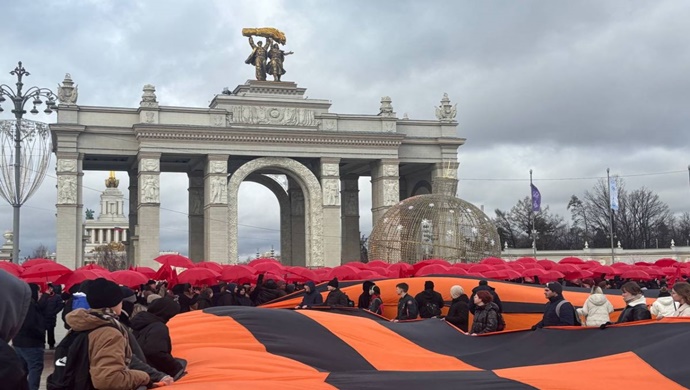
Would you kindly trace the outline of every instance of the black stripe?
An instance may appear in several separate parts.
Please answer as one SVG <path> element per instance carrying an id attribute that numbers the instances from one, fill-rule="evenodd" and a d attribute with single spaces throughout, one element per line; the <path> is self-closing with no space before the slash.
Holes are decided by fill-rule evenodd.
<path id="1" fill-rule="evenodd" d="M 350 346 L 317 322 L 292 310 L 267 309 L 233 306 L 207 308 L 203 312 L 220 316 L 229 316 L 246 328 L 255 338 L 265 346 L 268 352 L 295 360 L 315 368 L 321 371 L 332 372 L 358 370 L 374 370 L 373 366 Z"/>
<path id="2" fill-rule="evenodd" d="M 489 371 L 441 371 L 411 372 L 389 371 L 379 371 L 375 372 L 360 372 L 332 373 L 326 378 L 326 382 L 342 390 L 385 390 L 422 389 L 426 390 L 469 389 L 535 389 L 534 387 L 513 380 L 501 378 Z M 410 365 L 417 365 L 422 362 L 410 361 Z"/>

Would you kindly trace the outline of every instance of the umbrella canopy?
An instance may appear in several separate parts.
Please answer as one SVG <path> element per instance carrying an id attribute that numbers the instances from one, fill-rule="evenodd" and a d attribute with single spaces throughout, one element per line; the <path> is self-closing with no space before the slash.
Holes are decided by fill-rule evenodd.
<path id="1" fill-rule="evenodd" d="M 196 263 L 195 268 L 205 268 L 210 269 L 217 272 L 217 273 L 221 273 L 223 269 L 222 265 L 215 262 L 209 261 L 202 261 L 204 262 Z"/>
<path id="2" fill-rule="evenodd" d="M 179 283 L 188 283 L 192 285 L 209 284 L 214 284 L 221 275 L 217 272 L 207 268 L 192 268 L 184 271 L 180 273 L 177 277 Z"/>
<path id="3" fill-rule="evenodd" d="M 380 267 L 387 268 L 391 265 L 390 264 L 381 260 L 374 260 L 368 262 L 367 265 L 369 268 L 374 267 Z"/>
<path id="4" fill-rule="evenodd" d="M 661 267 L 667 267 L 672 266 L 678 263 L 675 259 L 667 258 L 663 258 L 658 260 L 654 262 L 654 264 Z"/>
<path id="5" fill-rule="evenodd" d="M 524 264 L 525 263 L 537 263 L 537 259 L 530 257 L 521 257 L 523 258 L 518 258 L 515 262 Z"/>
<path id="6" fill-rule="evenodd" d="M 582 269 L 589 269 L 600 266 L 602 264 L 598 261 L 594 260 L 586 260 L 585 263 L 579 266 Z"/>
<path id="7" fill-rule="evenodd" d="M 460 276 L 464 275 L 468 275 L 469 273 L 468 271 L 462 268 L 456 267 L 450 267 L 447 272 L 448 275 L 456 275 Z"/>
<path id="8" fill-rule="evenodd" d="M 97 264 L 93 263 L 77 268 L 75 271 L 80 270 L 103 270 L 107 271 L 107 269 Z"/>
<path id="9" fill-rule="evenodd" d="M 633 270 L 628 270 L 624 271 L 621 275 L 621 277 L 625 279 L 642 280 L 650 280 L 653 278 L 646 272 L 641 270 L 631 269 Z"/>
<path id="10" fill-rule="evenodd" d="M 450 267 L 451 265 L 448 261 L 441 259 L 428 259 L 415 263 L 413 266 L 415 272 L 428 265 L 437 264 L 447 267 Z"/>
<path id="11" fill-rule="evenodd" d="M 84 269 L 80 269 L 69 273 L 67 273 L 57 278 L 54 283 L 57 284 L 61 284 L 65 286 L 65 290 L 69 290 L 74 285 L 80 284 L 86 280 L 94 280 L 100 278 L 104 278 L 110 280 L 112 280 L 110 276 L 105 277 L 96 273 L 92 270 Z"/>
<path id="12" fill-rule="evenodd" d="M 423 276 L 437 274 L 449 274 L 450 267 L 439 264 L 430 264 L 421 268 L 415 272 L 415 276 L 420 277 L 418 276 Z"/>
<path id="13" fill-rule="evenodd" d="M 10 262 L 6 261 L 0 261 L 0 269 L 1 269 L 13 275 L 18 277 L 24 270 L 24 268 L 20 266 Z"/>
<path id="14" fill-rule="evenodd" d="M 244 265 L 232 265 L 224 268 L 220 275 L 221 280 L 228 281 L 247 281 L 252 279 L 256 274 L 256 270 L 250 266 Z"/>
<path id="15" fill-rule="evenodd" d="M 575 257 L 566 257 L 557 262 L 560 264 L 574 264 L 578 265 L 581 264 L 585 264 L 585 261 L 579 258 Z"/>
<path id="16" fill-rule="evenodd" d="M 552 270 L 548 271 L 547 271 L 544 275 L 540 277 L 540 281 L 545 282 L 557 281 L 558 280 L 562 278 L 564 278 L 564 274 L 558 271 Z"/>
<path id="17" fill-rule="evenodd" d="M 121 270 L 112 272 L 110 276 L 114 282 L 127 287 L 135 289 L 140 287 L 138 286 L 148 283 L 149 277 L 139 272 L 131 270 Z"/>
<path id="18" fill-rule="evenodd" d="M 577 270 L 573 272 L 564 272 L 565 278 L 567 280 L 572 280 L 589 278 L 593 276 L 595 274 L 590 271 L 586 270 Z"/>
<path id="19" fill-rule="evenodd" d="M 527 268 L 525 264 L 518 263 L 514 262 L 510 262 L 506 263 L 509 268 L 520 271 Z"/>
<path id="20" fill-rule="evenodd" d="M 263 262 L 261 263 L 255 264 L 250 267 L 254 268 L 258 273 L 269 272 L 269 271 L 278 274 L 282 273 L 286 270 L 282 264 L 275 262 Z"/>
<path id="21" fill-rule="evenodd" d="M 151 278 L 155 277 L 156 273 L 156 271 L 149 267 L 141 266 L 137 266 L 139 267 L 134 267 L 133 270 L 144 275 L 149 278 Z"/>
<path id="22" fill-rule="evenodd" d="M 49 259 L 41 258 L 34 258 L 36 259 L 32 259 L 28 260 L 21 264 L 23 268 L 27 268 L 40 264 L 51 263 L 55 263 L 55 261 Z"/>
<path id="23" fill-rule="evenodd" d="M 253 265 L 269 262 L 280 264 L 280 263 L 277 259 L 273 258 L 258 258 L 253 260 L 248 263 L 249 266 L 255 266 Z"/>
<path id="24" fill-rule="evenodd" d="M 372 270 L 361 270 L 359 274 L 360 280 L 378 279 L 382 279 L 386 278 L 386 277 Z"/>
<path id="25" fill-rule="evenodd" d="M 491 266 L 487 264 L 475 264 L 468 268 L 469 273 L 470 272 L 479 272 L 481 273 L 496 270 Z"/>
<path id="26" fill-rule="evenodd" d="M 553 268 L 556 263 L 550 260 L 544 259 L 542 260 L 538 260 L 537 263 L 541 265 L 544 269 L 549 270 Z"/>
<path id="27" fill-rule="evenodd" d="M 56 262 L 51 261 L 34 265 L 24 271 L 21 275 L 23 279 L 27 278 L 36 277 L 43 278 L 60 276 L 72 272 L 70 269 Z"/>
<path id="28" fill-rule="evenodd" d="M 500 258 L 492 257 L 487 257 L 489 258 L 482 259 L 480 262 L 480 264 L 490 264 L 488 265 L 502 264 L 506 263 L 506 261 Z"/>
<path id="29" fill-rule="evenodd" d="M 521 275 L 524 277 L 534 277 L 536 276 L 541 278 L 545 276 L 549 275 L 549 271 L 547 271 L 541 268 L 529 268 L 531 269 L 526 269 L 521 271 Z"/>
<path id="30" fill-rule="evenodd" d="M 511 280 L 518 279 L 522 277 L 520 273 L 512 269 L 503 269 L 499 270 L 485 272 L 483 275 L 488 278 L 498 279 Z"/>
<path id="31" fill-rule="evenodd" d="M 334 267 L 328 275 L 328 279 L 338 278 L 340 280 L 359 280 L 359 269 L 346 265 L 341 265 L 343 266 Z"/>
<path id="32" fill-rule="evenodd" d="M 560 272 L 564 274 L 568 273 L 572 273 L 577 271 L 580 269 L 574 265 L 565 263 L 567 264 L 555 263 L 551 269 L 551 270 L 555 270 Z"/>
<path id="33" fill-rule="evenodd" d="M 162 255 L 153 260 L 163 265 L 167 265 L 173 267 L 188 268 L 186 269 L 194 268 L 194 263 L 188 258 L 184 256 L 177 254 L 168 254 Z"/>
<path id="34" fill-rule="evenodd" d="M 617 263 L 613 263 L 611 266 L 615 268 L 627 268 L 631 267 L 631 265 L 626 263 L 618 262 Z"/>
<path id="35" fill-rule="evenodd" d="M 362 270 L 367 269 L 368 269 L 368 264 L 363 263 L 358 261 L 352 261 L 354 262 L 349 262 L 344 265 L 346 265 L 357 268 Z"/>
<path id="36" fill-rule="evenodd" d="M 616 275 L 620 275 L 623 271 L 618 268 L 615 268 L 611 266 L 598 265 L 600 266 L 594 267 L 589 269 L 589 271 L 596 275 L 597 274 Z"/>
<path id="37" fill-rule="evenodd" d="M 400 263 L 396 263 L 389 265 L 388 269 L 392 271 L 396 271 L 399 273 L 399 277 L 406 277 L 414 275 L 414 268 L 411 264 L 403 262 L 398 262 Z"/>
<path id="38" fill-rule="evenodd" d="M 320 282 L 321 278 L 313 271 L 309 269 L 302 267 L 296 266 L 287 268 L 286 280 L 293 282 L 304 282 L 309 281 Z"/>

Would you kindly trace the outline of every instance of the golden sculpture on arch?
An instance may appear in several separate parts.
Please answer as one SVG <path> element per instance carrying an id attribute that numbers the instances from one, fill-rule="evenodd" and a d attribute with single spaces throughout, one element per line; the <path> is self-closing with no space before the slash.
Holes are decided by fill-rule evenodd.
<path id="1" fill-rule="evenodd" d="M 292 52 L 286 52 L 280 49 L 278 42 L 284 45 L 286 42 L 286 37 L 284 33 L 274 28 L 267 27 L 263 28 L 242 28 L 242 35 L 249 37 L 249 43 L 252 48 L 252 52 L 247 59 L 245 63 L 255 66 L 255 76 L 258 81 L 266 81 L 266 75 L 269 74 L 273 76 L 275 81 L 280 82 L 282 77 L 286 72 L 283 65 L 286 56 L 294 53 Z M 252 36 L 258 36 L 266 38 L 265 46 L 261 40 L 255 44 Z"/>

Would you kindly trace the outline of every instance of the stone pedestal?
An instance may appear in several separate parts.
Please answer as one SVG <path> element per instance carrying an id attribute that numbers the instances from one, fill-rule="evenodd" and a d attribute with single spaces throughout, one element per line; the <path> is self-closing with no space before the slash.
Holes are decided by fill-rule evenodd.
<path id="1" fill-rule="evenodd" d="M 341 250 L 342 246 L 341 239 L 341 205 L 340 192 L 339 159 L 327 158 L 321 158 L 320 174 L 323 198 L 323 226 L 324 248 L 324 258 L 325 266 L 334 267 L 341 264 Z"/>
<path id="2" fill-rule="evenodd" d="M 204 206 L 204 171 L 193 171 L 188 174 L 189 185 L 188 192 L 188 230 L 189 228 L 188 239 L 189 257 L 192 261 L 197 262 L 204 260 Z"/>
<path id="3" fill-rule="evenodd" d="M 398 203 L 400 194 L 399 185 L 399 160 L 382 160 L 372 163 L 371 170 L 372 194 L 372 225 L 375 225 L 376 223 L 390 207 Z"/>
<path id="4" fill-rule="evenodd" d="M 83 235 L 82 198 L 82 160 L 80 155 L 71 153 L 58 153 L 56 166 L 57 172 L 57 242 L 56 248 L 57 256 L 57 262 L 70 268 L 80 267 L 83 263 L 83 244 L 82 239 Z"/>
<path id="5" fill-rule="evenodd" d="M 209 155 L 206 162 L 204 182 L 204 260 L 225 263 L 229 263 L 228 230 L 228 187 L 227 183 L 228 167 L 228 155 Z"/>
<path id="6" fill-rule="evenodd" d="M 138 157 L 139 162 L 138 173 L 138 186 L 139 190 L 138 194 L 137 221 L 136 234 L 138 237 L 137 254 L 136 258 L 139 265 L 148 266 L 155 266 L 154 259 L 159 256 L 160 250 L 160 154 L 140 154 Z"/>
<path id="7" fill-rule="evenodd" d="M 342 262 L 358 261 L 360 258 L 360 228 L 359 224 L 360 220 L 359 211 L 359 199 L 358 176 L 350 176 L 341 178 L 341 217 L 342 247 Z"/>

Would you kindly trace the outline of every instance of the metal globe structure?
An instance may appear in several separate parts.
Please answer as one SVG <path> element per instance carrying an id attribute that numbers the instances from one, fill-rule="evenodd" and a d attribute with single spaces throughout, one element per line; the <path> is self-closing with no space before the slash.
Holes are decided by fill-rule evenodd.
<path id="1" fill-rule="evenodd" d="M 490 219 L 477 207 L 459 198 L 445 195 L 431 194 L 407 198 L 389 209 L 374 226 L 369 239 L 369 258 L 382 260 L 391 263 L 399 262 L 414 263 L 425 259 L 438 258 L 445 259 L 451 263 L 466 262 L 477 262 L 486 257 L 499 257 L 501 252 L 500 238 L 496 228 Z"/>

